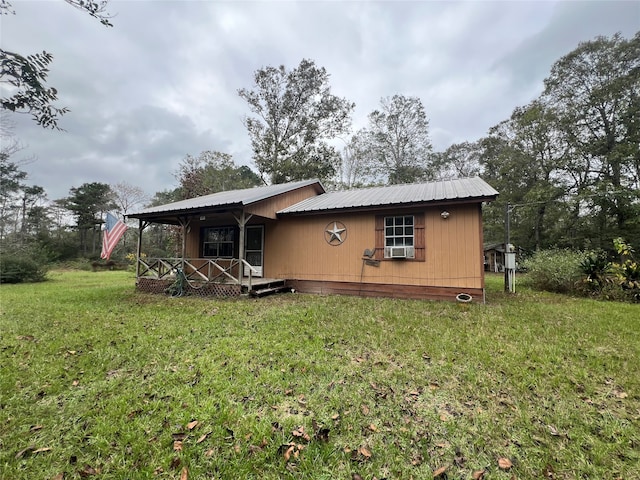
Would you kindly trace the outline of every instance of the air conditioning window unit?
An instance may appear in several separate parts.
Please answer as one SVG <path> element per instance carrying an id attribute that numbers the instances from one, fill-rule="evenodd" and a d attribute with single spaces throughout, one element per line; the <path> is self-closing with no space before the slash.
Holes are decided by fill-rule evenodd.
<path id="1" fill-rule="evenodd" d="M 386 247 L 385 252 L 385 258 L 415 258 L 414 247 L 410 246 L 397 246 L 395 247 Z"/>

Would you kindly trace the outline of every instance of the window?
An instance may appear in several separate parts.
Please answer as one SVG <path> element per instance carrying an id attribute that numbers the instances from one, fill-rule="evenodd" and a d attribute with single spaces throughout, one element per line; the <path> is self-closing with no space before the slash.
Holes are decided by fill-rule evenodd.
<path id="1" fill-rule="evenodd" d="M 375 259 L 380 260 L 403 259 L 421 261 L 425 261 L 424 214 L 409 215 L 376 216 L 376 248 Z"/>
<path id="2" fill-rule="evenodd" d="M 203 257 L 228 258 L 232 258 L 234 253 L 236 227 L 212 227 L 212 228 L 203 228 Z"/>
<path id="3" fill-rule="evenodd" d="M 385 258 L 414 258 L 414 216 L 402 216 L 384 217 L 385 230 L 384 234 L 385 242 L 385 250 L 384 254 Z"/>

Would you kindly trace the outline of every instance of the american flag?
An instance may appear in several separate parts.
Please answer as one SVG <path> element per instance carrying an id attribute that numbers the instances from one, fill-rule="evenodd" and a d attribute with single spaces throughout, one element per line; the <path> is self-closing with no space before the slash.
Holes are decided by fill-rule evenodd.
<path id="1" fill-rule="evenodd" d="M 122 220 L 120 220 L 109 212 L 107 212 L 103 233 L 103 237 L 101 258 L 108 260 L 113 250 L 122 236 L 126 232 L 127 227 Z"/>

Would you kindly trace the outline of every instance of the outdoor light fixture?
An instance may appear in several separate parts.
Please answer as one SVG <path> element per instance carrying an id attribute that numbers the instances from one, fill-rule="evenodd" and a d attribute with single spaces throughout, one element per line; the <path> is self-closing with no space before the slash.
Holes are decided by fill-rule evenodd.
<path id="1" fill-rule="evenodd" d="M 449 212 L 445 210 L 446 211 L 442 211 L 440 215 L 441 215 L 441 216 L 444 220 L 449 219 L 447 218 L 451 215 L 450 214 Z"/>
<path id="2" fill-rule="evenodd" d="M 202 215 L 204 216 L 200 216 L 199 218 L 201 222 L 202 221 L 206 220 L 206 216 Z"/>

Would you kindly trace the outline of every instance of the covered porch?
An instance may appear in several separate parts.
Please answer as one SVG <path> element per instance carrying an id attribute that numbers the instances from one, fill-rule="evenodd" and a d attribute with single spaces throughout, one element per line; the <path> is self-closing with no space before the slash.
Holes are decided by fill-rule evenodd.
<path id="1" fill-rule="evenodd" d="M 257 294 L 284 287 L 285 279 L 271 277 L 264 270 L 265 244 L 265 233 L 277 223 L 277 212 L 286 207 L 323 192 L 324 189 L 317 179 L 283 184 L 222 192 L 148 208 L 128 216 L 139 220 L 136 271 L 136 286 L 140 290 L 161 294 L 175 284 L 190 293 L 205 296 L 233 296 L 249 293 Z M 171 256 L 147 256 L 143 254 L 143 232 L 151 225 L 173 226 L 180 239 Z"/>

